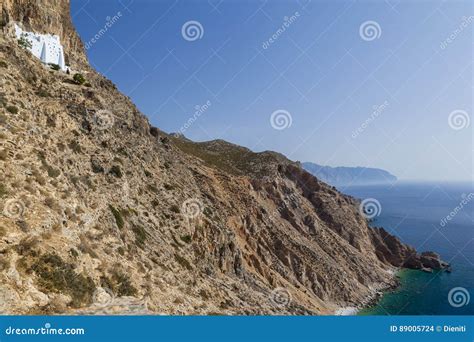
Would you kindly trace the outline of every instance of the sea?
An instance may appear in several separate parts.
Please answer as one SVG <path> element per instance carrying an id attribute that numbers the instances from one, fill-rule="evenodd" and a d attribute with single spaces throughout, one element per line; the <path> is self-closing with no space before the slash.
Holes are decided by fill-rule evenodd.
<path id="1" fill-rule="evenodd" d="M 385 293 L 375 306 L 360 311 L 358 315 L 474 315 L 474 249 L 474 183 L 447 183 L 399 181 L 393 184 L 337 187 L 342 192 L 373 204 L 370 213 L 372 226 L 384 227 L 388 231 L 400 238 L 403 242 L 411 245 L 419 251 L 433 251 L 439 254 L 443 260 L 451 264 L 451 272 L 441 272 L 427 273 L 422 271 L 402 269 L 397 275 L 401 284 L 395 291 Z"/>

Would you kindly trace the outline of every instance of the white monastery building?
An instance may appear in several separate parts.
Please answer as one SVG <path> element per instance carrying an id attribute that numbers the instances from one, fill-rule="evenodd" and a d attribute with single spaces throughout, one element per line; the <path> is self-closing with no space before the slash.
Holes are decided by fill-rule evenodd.
<path id="1" fill-rule="evenodd" d="M 15 26 L 15 35 L 19 40 L 22 36 L 28 40 L 29 40 L 32 46 L 29 50 L 34 56 L 40 59 L 43 63 L 48 64 L 58 64 L 61 70 L 66 71 L 67 67 L 66 68 L 64 56 L 63 47 L 60 42 L 60 39 L 58 35 L 44 34 L 40 34 L 32 32 L 23 31 L 16 23 Z"/>

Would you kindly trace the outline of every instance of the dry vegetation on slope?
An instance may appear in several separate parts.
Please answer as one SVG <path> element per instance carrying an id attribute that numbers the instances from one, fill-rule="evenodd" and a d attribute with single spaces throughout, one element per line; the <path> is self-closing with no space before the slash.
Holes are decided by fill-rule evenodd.
<path id="1" fill-rule="evenodd" d="M 383 231 L 371 229 L 359 211 L 357 202 L 314 178 L 296 164 L 274 152 L 256 153 L 222 141 L 195 143 L 168 135 L 149 125 L 148 121 L 114 85 L 89 67 L 62 1 L 49 1 L 47 7 L 36 1 L 7 0 L 3 5 L 0 45 L 0 275 L 0 311 L 10 313 L 102 313 L 231 314 L 330 314 L 339 306 L 362 305 L 379 290 L 395 284 L 391 270 L 411 260 L 411 267 L 420 267 L 420 259 L 413 250 Z M 44 66 L 10 36 L 13 19 L 37 31 L 58 33 L 66 44 L 68 59 L 74 72 L 80 72 L 87 81 L 78 85 L 71 76 Z"/>

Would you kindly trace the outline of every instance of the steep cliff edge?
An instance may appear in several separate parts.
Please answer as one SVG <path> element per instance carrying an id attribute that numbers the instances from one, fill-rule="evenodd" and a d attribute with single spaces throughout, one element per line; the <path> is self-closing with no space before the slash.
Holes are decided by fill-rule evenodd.
<path id="1" fill-rule="evenodd" d="M 435 267 L 433 254 L 421 256 L 382 229 L 371 229 L 359 211 L 356 200 L 317 180 L 297 164 L 274 152 L 257 153 L 223 141 L 196 143 L 169 135 L 149 125 L 148 121 L 112 83 L 88 67 L 81 44 L 70 22 L 68 1 L 7 0 L 2 3 L 2 32 L 0 39 L 0 313 L 104 313 L 231 314 L 331 314 L 337 307 L 363 305 L 380 290 L 394 285 L 393 269 L 404 266 L 422 268 L 427 257 Z M 73 70 L 86 70 L 87 86 L 75 83 L 70 75 L 50 69 L 17 44 L 10 31 L 13 19 L 40 33 L 54 33 L 60 36 Z"/>

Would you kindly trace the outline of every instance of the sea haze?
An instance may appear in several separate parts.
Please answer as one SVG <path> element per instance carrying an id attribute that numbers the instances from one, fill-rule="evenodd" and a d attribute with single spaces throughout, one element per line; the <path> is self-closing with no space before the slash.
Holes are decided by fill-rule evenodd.
<path id="1" fill-rule="evenodd" d="M 474 289 L 474 187 L 472 183 L 440 183 L 398 182 L 392 185 L 378 185 L 343 187 L 339 188 L 342 192 L 361 199 L 374 198 L 380 203 L 379 215 L 372 220 L 372 226 L 381 226 L 400 238 L 404 242 L 412 245 L 419 251 L 434 251 L 440 254 L 443 259 L 452 265 L 452 272 L 431 273 L 409 270 L 400 273 L 402 286 L 392 293 L 386 294 L 377 306 L 368 310 L 364 310 L 361 314 L 396 314 L 413 315 L 417 314 L 434 315 L 446 314 L 455 315 L 465 315 L 474 313 L 473 301 L 461 307 L 453 307 L 448 300 L 448 292 L 455 287 L 461 287 L 472 293 Z"/>

